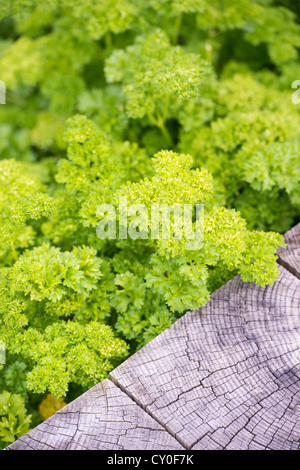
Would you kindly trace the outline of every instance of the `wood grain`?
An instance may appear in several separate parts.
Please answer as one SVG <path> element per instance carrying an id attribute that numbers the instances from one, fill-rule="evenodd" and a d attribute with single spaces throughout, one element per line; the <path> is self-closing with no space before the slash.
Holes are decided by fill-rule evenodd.
<path id="1" fill-rule="evenodd" d="M 259 287 L 252 283 L 244 283 L 238 276 L 215 292 L 207 306 L 184 316 L 110 374 L 111 379 L 119 386 L 188 449 L 233 449 L 237 450 L 250 449 L 299 449 L 300 427 L 300 391 L 299 387 L 300 367 L 300 281 L 281 266 L 281 275 L 273 286 Z"/>
<path id="2" fill-rule="evenodd" d="M 300 279 L 300 223 L 294 227 L 290 230 L 284 235 L 285 241 L 287 246 L 282 248 L 278 249 L 277 253 L 279 257 L 278 262 L 297 277 Z"/>
<path id="3" fill-rule="evenodd" d="M 124 393 L 109 380 L 104 380 L 63 408 L 50 418 L 6 448 L 6 450 L 141 450 L 174 450 L 183 448 L 166 430 L 146 413 Z"/>

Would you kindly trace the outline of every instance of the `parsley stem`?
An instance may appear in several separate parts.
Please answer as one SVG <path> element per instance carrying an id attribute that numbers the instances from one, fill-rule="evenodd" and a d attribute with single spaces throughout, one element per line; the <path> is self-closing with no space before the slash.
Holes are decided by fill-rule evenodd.
<path id="1" fill-rule="evenodd" d="M 151 113 L 147 113 L 147 116 L 152 123 L 156 126 L 159 127 L 159 124 L 157 120 Z"/>
<path id="2" fill-rule="evenodd" d="M 155 118 L 151 113 L 147 113 L 147 115 L 149 119 L 155 126 L 159 128 L 170 146 L 174 146 L 174 143 L 172 138 L 165 124 L 166 117 L 167 113 L 169 100 L 169 96 L 168 95 L 165 104 L 163 114 L 160 118 Z"/>

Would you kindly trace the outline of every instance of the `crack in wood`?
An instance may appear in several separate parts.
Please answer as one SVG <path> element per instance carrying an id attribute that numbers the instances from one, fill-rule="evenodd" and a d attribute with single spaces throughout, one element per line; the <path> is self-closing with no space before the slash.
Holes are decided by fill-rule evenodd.
<path id="1" fill-rule="evenodd" d="M 299 279 L 300 281 L 300 272 L 295 268 L 283 259 L 280 256 L 277 260 L 278 264 L 280 264 L 282 266 L 293 275 Z"/>

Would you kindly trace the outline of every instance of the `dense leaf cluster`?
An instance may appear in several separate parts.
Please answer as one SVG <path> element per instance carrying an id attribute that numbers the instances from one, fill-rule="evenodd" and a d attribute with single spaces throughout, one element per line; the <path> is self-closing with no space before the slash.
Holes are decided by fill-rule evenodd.
<path id="1" fill-rule="evenodd" d="M 6 364 L 1 366 L 0 389 L 0 445 L 12 441 L 28 430 L 30 421 L 38 422 L 38 403 L 48 395 L 70 399 L 106 377 L 111 369 L 170 325 L 186 311 L 207 304 L 213 291 L 237 274 L 245 281 L 264 285 L 273 283 L 278 275 L 275 252 L 283 243 L 282 234 L 300 219 L 300 164 L 299 151 L 300 107 L 292 102 L 291 82 L 300 78 L 299 54 L 300 31 L 297 1 L 248 0 L 211 2 L 204 0 L 11 0 L 0 5 L 0 79 L 6 83 L 6 104 L 0 107 L 0 339 L 6 345 Z M 174 235 L 175 219 L 171 217 L 170 238 L 143 236 L 152 232 L 147 212 L 155 205 L 204 205 L 203 239 L 199 248 L 187 249 L 187 236 L 180 239 Z M 97 229 L 104 215 L 98 207 L 110 203 L 117 214 L 117 229 L 121 227 L 119 198 L 148 210 L 129 216 L 135 237 L 98 238 Z M 192 231 L 197 227 L 197 220 L 193 219 Z"/>

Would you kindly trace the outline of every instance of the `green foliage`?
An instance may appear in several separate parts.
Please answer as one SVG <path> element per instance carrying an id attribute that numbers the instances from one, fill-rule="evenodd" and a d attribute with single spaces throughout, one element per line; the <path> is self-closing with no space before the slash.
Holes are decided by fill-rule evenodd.
<path id="1" fill-rule="evenodd" d="M 181 137 L 179 145 L 181 151 L 189 151 L 194 157 L 197 165 L 206 167 L 212 172 L 218 197 L 215 203 L 238 209 L 246 219 L 250 227 L 284 232 L 291 226 L 299 211 L 299 179 L 300 163 L 298 150 L 298 131 L 300 127 L 300 119 L 299 110 L 292 104 L 291 95 L 261 83 L 258 75 L 250 78 L 248 74 L 235 73 L 222 81 L 216 89 L 207 91 L 210 97 L 209 106 L 209 113 L 205 120 L 200 114 L 202 125 L 199 129 L 197 125 L 198 119 L 192 120 L 192 116 L 197 117 L 199 112 L 196 106 L 201 106 L 201 102 L 191 104 L 189 109 L 182 111 L 180 118 L 182 122 Z"/>
<path id="2" fill-rule="evenodd" d="M 28 371 L 28 365 L 23 361 L 16 360 L 12 360 L 4 369 L 0 379 L 1 383 L 1 389 L 9 389 L 11 393 L 19 395 L 24 399 L 25 405 L 28 401 L 29 397 L 29 393 L 27 388 L 26 379 L 26 375 Z"/>
<path id="3" fill-rule="evenodd" d="M 27 221 L 36 220 L 47 215 L 55 209 L 56 205 L 55 201 L 46 193 L 46 189 L 37 178 L 30 177 L 30 175 L 26 175 L 25 170 L 22 171 L 22 167 L 21 163 L 11 160 L 4 160 L 0 162 L 0 182 L 0 212 L 1 227 L 0 232 L 1 252 L 0 256 L 5 258 L 9 250 L 13 259 L 17 260 L 17 250 L 32 246 L 35 234 L 33 226 Z"/>
<path id="4" fill-rule="evenodd" d="M 88 325 L 82 325 L 76 321 L 52 323 L 43 332 L 30 328 L 15 337 L 15 343 L 11 348 L 14 353 L 21 353 L 26 357 L 30 358 L 35 365 L 27 375 L 27 386 L 37 394 L 47 390 L 58 397 L 65 394 L 71 381 L 88 388 L 107 377 L 108 372 L 113 368 L 112 358 L 124 357 L 127 352 L 127 348 L 123 340 L 115 339 L 111 327 L 92 320 Z"/>
<path id="5" fill-rule="evenodd" d="M 24 401 L 20 395 L 11 393 L 7 391 L 3 391 L 0 395 L 0 448 L 2 449 L 29 431 L 31 420 L 31 415 L 27 415 L 26 409 L 24 405 Z"/>
<path id="6" fill-rule="evenodd" d="M 55 179 L 60 183 L 64 183 L 69 194 L 75 194 L 80 206 L 80 217 L 84 226 L 97 226 L 96 214 L 97 206 L 102 203 L 112 203 L 112 193 L 125 181 L 138 179 L 150 170 L 144 150 L 139 148 L 135 143 L 115 141 L 111 142 L 108 138 L 92 121 L 81 115 L 78 115 L 68 121 L 64 138 L 68 146 L 67 149 L 68 159 L 61 159 L 58 165 L 58 172 Z"/>
<path id="7" fill-rule="evenodd" d="M 137 36 L 134 45 L 129 46 L 124 50 L 116 50 L 106 59 L 105 68 L 105 75 L 108 82 L 121 82 L 123 92 L 126 98 L 126 111 L 129 117 L 140 118 L 148 116 L 151 122 L 155 123 L 158 127 L 163 128 L 168 115 L 168 107 L 173 105 L 176 110 L 176 105 L 181 104 L 196 97 L 199 93 L 199 88 L 207 72 L 208 67 L 198 54 L 185 52 L 180 46 L 172 46 L 165 32 L 158 30 L 146 36 Z"/>
<path id="8" fill-rule="evenodd" d="M 59 248 L 51 247 L 48 245 L 42 245 L 24 253 L 16 262 L 12 269 L 12 282 L 15 286 L 15 290 L 23 292 L 30 295 L 30 300 L 40 301 L 46 299 L 54 302 L 58 301 L 70 290 L 82 295 L 86 296 L 91 289 L 96 289 L 97 281 L 101 275 L 100 266 L 101 261 L 96 256 L 96 250 L 85 247 L 74 247 L 72 252 L 60 252 Z"/>
<path id="9" fill-rule="evenodd" d="M 116 358 L 127 355 L 127 347 L 124 341 L 115 338 L 111 327 L 94 319 L 86 324 L 82 324 L 75 320 L 67 321 L 69 317 L 73 317 L 78 308 L 83 308 L 91 290 L 96 290 L 98 281 L 102 275 L 100 268 L 101 260 L 96 256 L 96 250 L 85 247 L 74 247 L 72 252 L 61 252 L 59 248 L 42 245 L 31 250 L 27 250 L 18 259 L 11 268 L 2 268 L 1 339 L 5 342 L 7 350 L 10 354 L 19 355 L 28 360 L 31 367 L 26 376 L 27 388 L 39 394 L 47 390 L 57 396 L 65 395 L 70 381 L 81 385 L 90 386 L 106 377 Z"/>
<path id="10" fill-rule="evenodd" d="M 277 278 L 276 249 L 284 244 L 282 234 L 300 219 L 300 164 L 299 151 L 300 107 L 292 103 L 291 83 L 299 78 L 300 18 L 296 2 L 249 0 L 210 2 L 202 0 L 105 0 L 98 2 L 91 0 L 13 0 L 0 4 L 0 78 L 6 85 L 6 106 L 0 105 L 0 339 L 5 344 L 7 363 L 2 365 L 0 379 L 1 445 L 11 442 L 29 429 L 29 412 L 34 426 L 38 421 L 38 405 L 49 392 L 68 401 L 107 376 L 110 370 L 169 326 L 188 310 L 205 305 L 214 291 L 235 276 L 262 286 L 273 283 Z M 97 229 L 104 216 L 100 204 L 112 204 L 116 214 L 116 232 L 121 228 L 120 198 L 126 199 L 127 206 L 139 205 L 140 210 L 127 216 L 133 237 L 109 239 L 97 237 Z M 172 205 L 169 239 L 153 237 L 149 215 L 154 206 Z M 181 239 L 176 236 L 175 209 L 188 204 L 193 216 L 191 225 Z M 201 228 L 200 246 L 190 249 L 189 236 Z M 204 207 L 204 220 L 196 218 L 197 205 Z M 161 230 L 166 219 L 163 212 L 160 219 Z"/>

